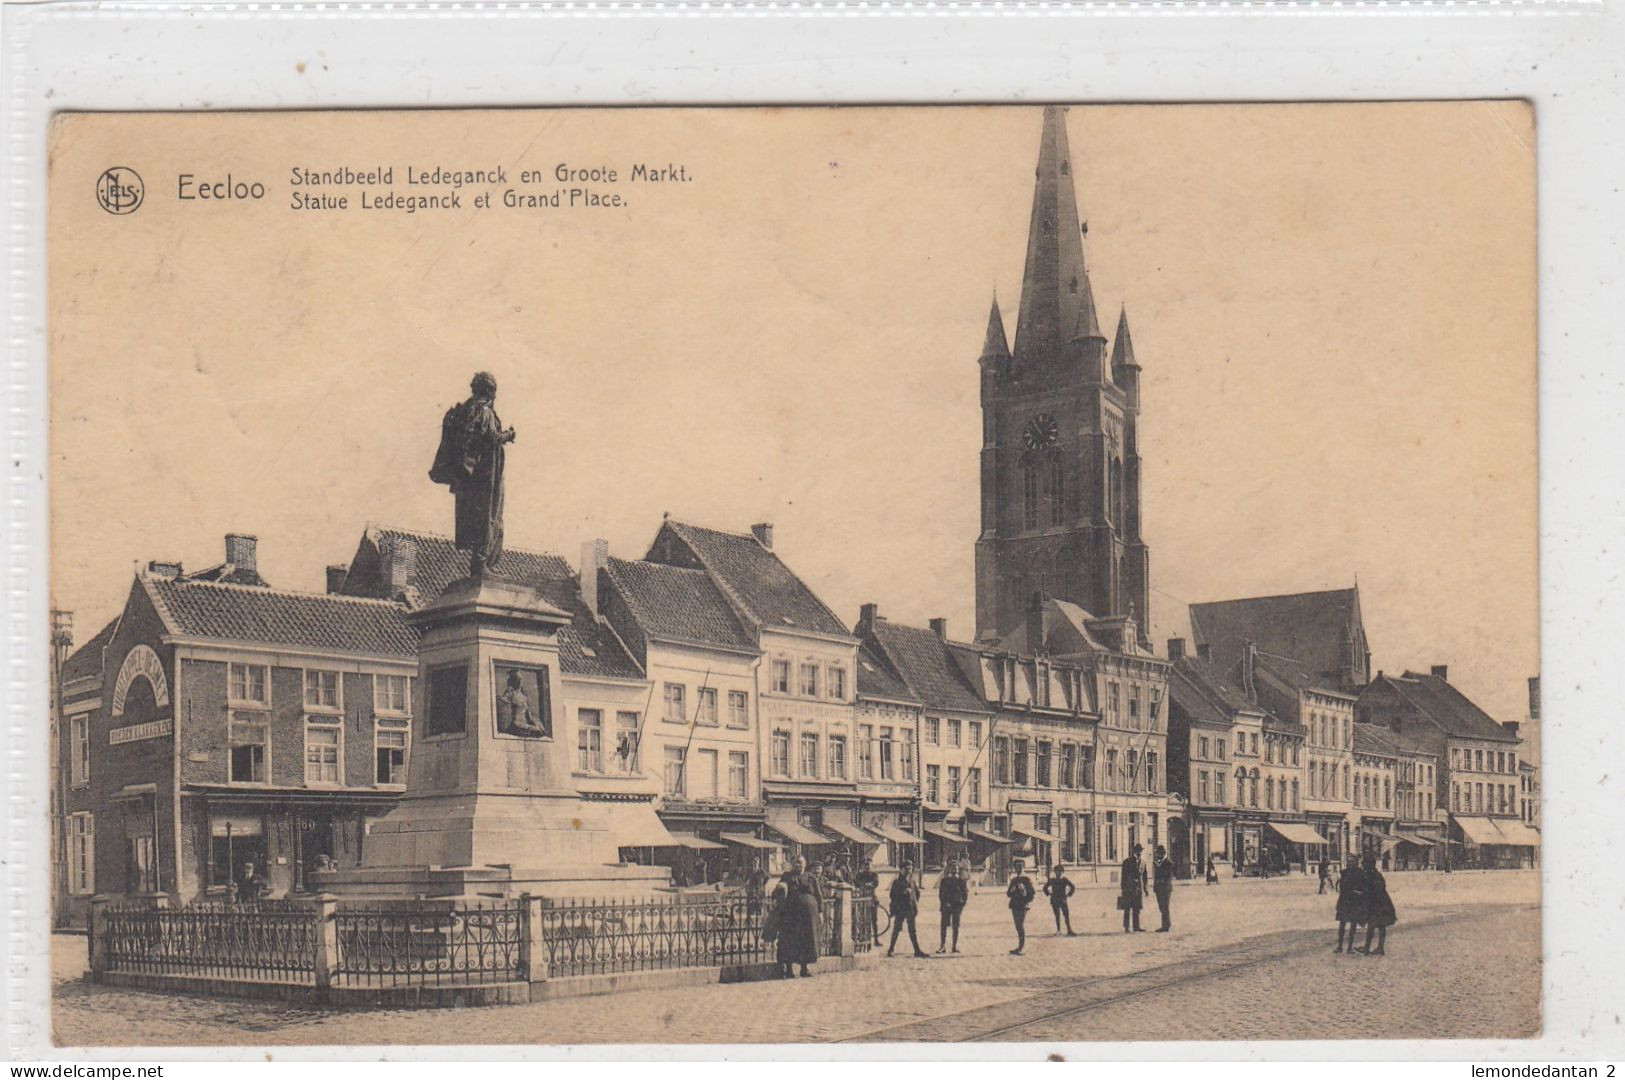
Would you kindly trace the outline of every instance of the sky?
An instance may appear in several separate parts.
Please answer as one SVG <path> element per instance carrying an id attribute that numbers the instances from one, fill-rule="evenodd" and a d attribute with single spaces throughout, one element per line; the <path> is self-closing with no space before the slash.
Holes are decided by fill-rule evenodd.
<path id="1" fill-rule="evenodd" d="M 508 456 L 507 542 L 578 558 L 582 542 L 603 536 L 617 557 L 641 557 L 664 514 L 737 531 L 771 520 L 779 554 L 850 624 L 865 601 L 901 622 L 945 616 L 955 637 L 971 637 L 980 427 L 976 363 L 995 292 L 1013 338 L 1041 122 L 1038 109 L 960 107 L 75 116 L 58 122 L 51 151 L 52 605 L 74 611 L 80 641 L 118 613 L 136 566 L 157 558 L 200 568 L 220 562 L 225 532 L 257 534 L 261 571 L 276 587 L 320 591 L 325 564 L 347 561 L 368 522 L 450 532 L 451 498 L 427 480 L 442 414 L 480 368 L 497 375 L 499 414 L 520 433 Z M 1449 667 L 1452 680 L 1498 719 L 1523 719 L 1526 678 L 1538 672 L 1533 118 L 1521 103 L 1439 104 L 1072 107 L 1067 120 L 1092 288 L 1108 333 L 1126 304 L 1142 373 L 1143 530 L 1151 551 L 1153 641 L 1188 633 L 1187 603 L 1359 584 L 1375 669 Z M 393 165 L 401 192 L 406 169 L 503 167 L 508 183 L 466 187 L 459 211 L 291 210 L 290 168 Z M 620 208 L 503 209 L 500 191 L 558 167 L 616 169 Z M 95 206 L 95 180 L 110 161 L 138 170 L 148 193 L 138 212 L 114 217 Z M 263 182 L 266 198 L 203 203 L 176 199 L 179 174 Z M 684 166 L 687 182 L 631 181 L 637 163 Z M 497 206 L 468 205 L 489 188 Z"/>

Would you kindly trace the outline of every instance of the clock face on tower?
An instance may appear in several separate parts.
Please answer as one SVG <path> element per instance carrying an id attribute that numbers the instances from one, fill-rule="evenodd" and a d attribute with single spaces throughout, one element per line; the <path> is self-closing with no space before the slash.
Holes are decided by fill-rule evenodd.
<path id="1" fill-rule="evenodd" d="M 1028 423 L 1024 432 L 1025 443 L 1028 449 L 1037 450 L 1054 446 L 1058 436 L 1058 423 L 1052 414 L 1041 413 L 1034 416 Z"/>

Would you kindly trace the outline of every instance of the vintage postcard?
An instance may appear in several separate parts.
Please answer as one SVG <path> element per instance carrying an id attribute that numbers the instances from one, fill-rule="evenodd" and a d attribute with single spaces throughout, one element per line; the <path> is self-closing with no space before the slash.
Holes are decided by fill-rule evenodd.
<path id="1" fill-rule="evenodd" d="M 1534 115 L 1524 102 L 1365 104 L 63 114 L 53 122 L 49 167 L 53 1028 L 58 1045 L 489 1044 L 1530 1038 L 1541 1032 L 1541 778 L 1537 579 Z"/>

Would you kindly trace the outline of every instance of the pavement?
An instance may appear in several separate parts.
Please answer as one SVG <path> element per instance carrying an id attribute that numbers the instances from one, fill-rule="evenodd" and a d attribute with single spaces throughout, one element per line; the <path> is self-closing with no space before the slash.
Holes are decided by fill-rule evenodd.
<path id="1" fill-rule="evenodd" d="M 1540 925 L 1538 873 L 1530 871 L 1388 874 L 1400 921 L 1390 932 L 1386 957 L 1333 955 L 1335 895 L 1317 895 L 1314 877 L 1225 880 L 1216 886 L 1183 885 L 1173 893 L 1173 933 L 1123 934 L 1110 890 L 1081 891 L 1071 903 L 1075 937 L 1057 936 L 1043 898 L 1028 916 L 1029 942 L 1023 957 L 1008 955 L 1015 939 L 1002 896 L 977 892 L 964 916 L 960 954 L 915 960 L 904 940 L 895 959 L 872 953 L 854 971 L 789 981 L 652 990 L 482 1009 L 333 1011 L 250 1000 L 205 998 L 94 986 L 84 981 L 84 938 L 62 935 L 53 941 L 54 1033 L 59 1045 L 520 1044 L 1022 1040 L 1313 1039 L 1531 1037 L 1540 1027 Z M 937 913 L 928 909 L 921 917 L 922 946 L 936 950 Z M 1154 905 L 1143 916 L 1148 932 L 1158 923 Z"/>

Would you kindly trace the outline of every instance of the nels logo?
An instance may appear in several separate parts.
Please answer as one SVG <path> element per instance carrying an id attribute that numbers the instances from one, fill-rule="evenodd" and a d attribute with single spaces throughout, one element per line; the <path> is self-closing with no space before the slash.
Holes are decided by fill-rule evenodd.
<path id="1" fill-rule="evenodd" d="M 138 173 L 128 167 L 116 166 L 104 171 L 97 180 L 96 195 L 98 203 L 104 211 L 116 215 L 130 214 L 140 207 L 144 198 L 144 184 Z"/>

